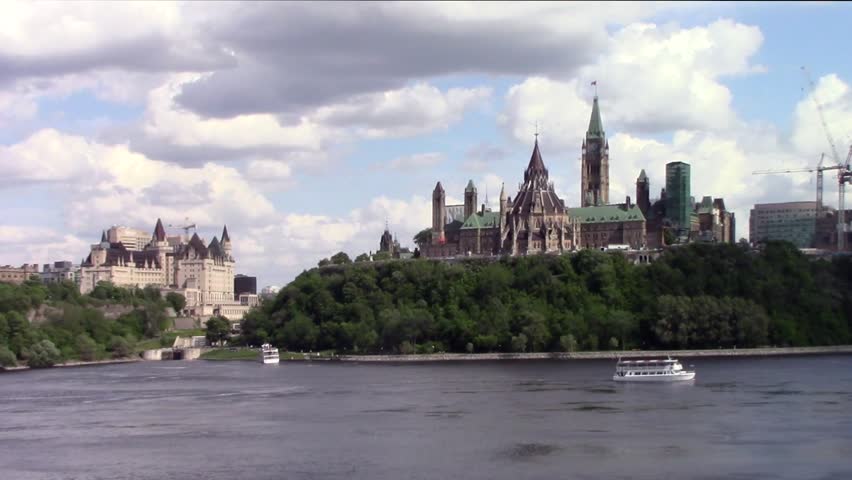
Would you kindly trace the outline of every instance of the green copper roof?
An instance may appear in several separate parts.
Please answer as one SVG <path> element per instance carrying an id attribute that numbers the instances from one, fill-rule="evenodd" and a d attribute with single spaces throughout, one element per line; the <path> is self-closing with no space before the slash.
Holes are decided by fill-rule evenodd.
<path id="1" fill-rule="evenodd" d="M 497 228 L 500 224 L 500 216 L 499 212 L 493 212 L 487 211 L 483 213 L 478 212 L 469 216 L 460 229 L 492 228 Z"/>
<path id="2" fill-rule="evenodd" d="M 596 138 L 604 138 L 604 131 L 602 125 L 597 96 L 595 96 L 593 102 L 593 107 L 589 125 L 587 133 L 587 137 Z"/>
<path id="3" fill-rule="evenodd" d="M 576 218 L 581 224 L 594 223 L 601 223 L 617 221 L 642 221 L 645 219 L 640 209 L 635 204 L 626 210 L 616 205 L 598 206 L 578 208 L 569 208 L 568 213 L 570 218 Z"/>

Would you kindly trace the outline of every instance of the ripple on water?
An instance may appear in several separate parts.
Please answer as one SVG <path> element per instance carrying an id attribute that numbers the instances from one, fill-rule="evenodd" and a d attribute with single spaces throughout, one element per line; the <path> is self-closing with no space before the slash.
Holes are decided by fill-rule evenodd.
<path id="1" fill-rule="evenodd" d="M 501 451 L 498 455 L 501 458 L 506 458 L 515 461 L 522 461 L 529 460 L 550 455 L 562 449 L 559 445 L 536 443 L 518 443 L 507 449 Z"/>

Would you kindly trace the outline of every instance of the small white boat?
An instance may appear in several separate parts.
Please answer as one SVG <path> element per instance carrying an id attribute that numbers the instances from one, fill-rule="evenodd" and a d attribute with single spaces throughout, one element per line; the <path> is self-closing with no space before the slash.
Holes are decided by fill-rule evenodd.
<path id="1" fill-rule="evenodd" d="M 695 372 L 685 370 L 678 360 L 669 357 L 665 359 L 631 360 L 623 360 L 619 358 L 613 378 L 614 381 L 631 382 L 668 382 L 692 380 L 695 378 Z"/>
<path id="2" fill-rule="evenodd" d="M 278 349 L 267 343 L 262 345 L 260 355 L 260 361 L 264 364 L 279 364 L 279 354 Z"/>

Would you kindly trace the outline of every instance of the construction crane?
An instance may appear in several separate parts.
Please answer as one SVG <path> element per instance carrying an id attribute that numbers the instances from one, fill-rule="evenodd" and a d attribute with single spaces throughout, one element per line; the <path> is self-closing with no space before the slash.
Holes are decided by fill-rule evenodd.
<path id="1" fill-rule="evenodd" d="M 818 217 L 821 217 L 823 212 L 823 172 L 827 170 L 838 170 L 842 168 L 840 165 L 823 166 L 823 161 L 826 154 L 823 153 L 819 162 L 816 167 L 808 167 L 793 169 L 778 169 L 760 170 L 752 172 L 752 174 L 769 174 L 792 173 L 817 172 L 816 198 Z"/>
<path id="2" fill-rule="evenodd" d="M 811 90 L 811 95 L 817 109 L 822 126 L 831 149 L 832 156 L 835 162 L 835 167 L 838 171 L 838 199 L 837 222 L 837 251 L 844 251 L 846 247 L 845 203 L 845 183 L 852 183 L 852 171 L 850 171 L 850 157 L 852 157 L 852 145 L 850 145 L 850 149 L 845 162 L 842 162 L 837 152 L 836 146 L 825 119 L 822 105 L 819 101 L 816 95 L 816 89 L 812 79 L 806 68 L 803 65 L 801 68 L 807 80 Z M 822 179 L 818 178 L 818 183 Z"/>
<path id="3" fill-rule="evenodd" d="M 189 217 L 185 218 L 185 224 L 183 225 L 177 225 L 169 224 L 168 227 L 173 228 L 179 228 L 184 230 L 186 238 L 187 236 L 188 238 L 188 233 L 190 229 L 196 229 L 196 224 L 194 223 L 189 223 Z"/>

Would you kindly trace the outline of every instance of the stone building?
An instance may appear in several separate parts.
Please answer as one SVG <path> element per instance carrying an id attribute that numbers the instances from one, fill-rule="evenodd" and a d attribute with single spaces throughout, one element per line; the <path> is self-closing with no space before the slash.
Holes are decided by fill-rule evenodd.
<path id="1" fill-rule="evenodd" d="M 30 279 L 31 276 L 39 276 L 38 265 L 23 264 L 21 267 L 13 267 L 9 265 L 0 266 L 0 282 L 19 284 L 19 285 Z"/>
<path id="2" fill-rule="evenodd" d="M 581 166 L 581 206 L 584 207 L 605 205 L 609 203 L 609 146 L 602 125 L 597 95 L 594 96 L 592 112 L 588 129 L 582 145 Z"/>
<path id="3" fill-rule="evenodd" d="M 223 228 L 221 241 L 215 237 L 207 245 L 196 233 L 187 241 L 181 236 L 167 236 L 162 223 L 159 218 L 149 241 L 142 250 L 136 251 L 126 247 L 122 242 L 111 242 L 104 231 L 100 243 L 92 245 L 90 255 L 82 261 L 79 278 L 81 293 L 89 293 L 103 280 L 122 287 L 137 287 L 154 286 L 164 291 L 177 291 L 186 297 L 186 314 L 199 317 L 208 317 L 212 315 L 225 315 L 231 320 L 238 320 L 249 308 L 235 300 L 234 291 L 235 262 L 232 256 L 232 247 L 227 227 Z"/>
<path id="4" fill-rule="evenodd" d="M 699 224 L 697 238 L 698 241 L 717 243 L 733 243 L 736 241 L 735 232 L 735 218 L 733 212 L 729 212 L 725 207 L 724 199 L 720 198 L 714 199 L 710 196 L 704 196 L 701 202 L 695 205 L 695 212 L 697 215 Z"/>
<path id="5" fill-rule="evenodd" d="M 400 246 L 398 239 L 390 232 L 387 225 L 380 239 L 380 244 L 378 252 L 385 252 L 389 254 L 392 259 L 405 259 L 412 258 L 414 254 L 409 248 Z"/>
<path id="6" fill-rule="evenodd" d="M 465 203 L 462 210 L 469 215 L 463 219 L 451 218 L 446 205 L 446 194 L 441 183 L 437 183 L 432 195 L 433 204 L 432 227 L 427 236 L 418 234 L 417 240 L 422 255 L 426 257 L 449 257 L 457 255 L 494 255 L 501 254 L 522 255 L 570 250 L 570 228 L 564 201 L 558 197 L 543 161 L 536 138 L 529 163 L 524 173 L 524 180 L 519 186 L 514 201 L 505 194 L 505 187 L 500 190 L 500 212 L 491 212 L 483 206 L 477 211 L 476 200 L 477 196 L 474 184 L 470 181 L 465 190 Z"/>
<path id="7" fill-rule="evenodd" d="M 606 249 L 616 245 L 628 247 L 633 250 L 646 249 L 646 222 L 641 210 L 637 205 L 631 203 L 629 197 L 625 203 L 605 206 L 574 208 L 569 210 L 569 215 L 574 223 L 574 242 L 578 248 Z"/>

